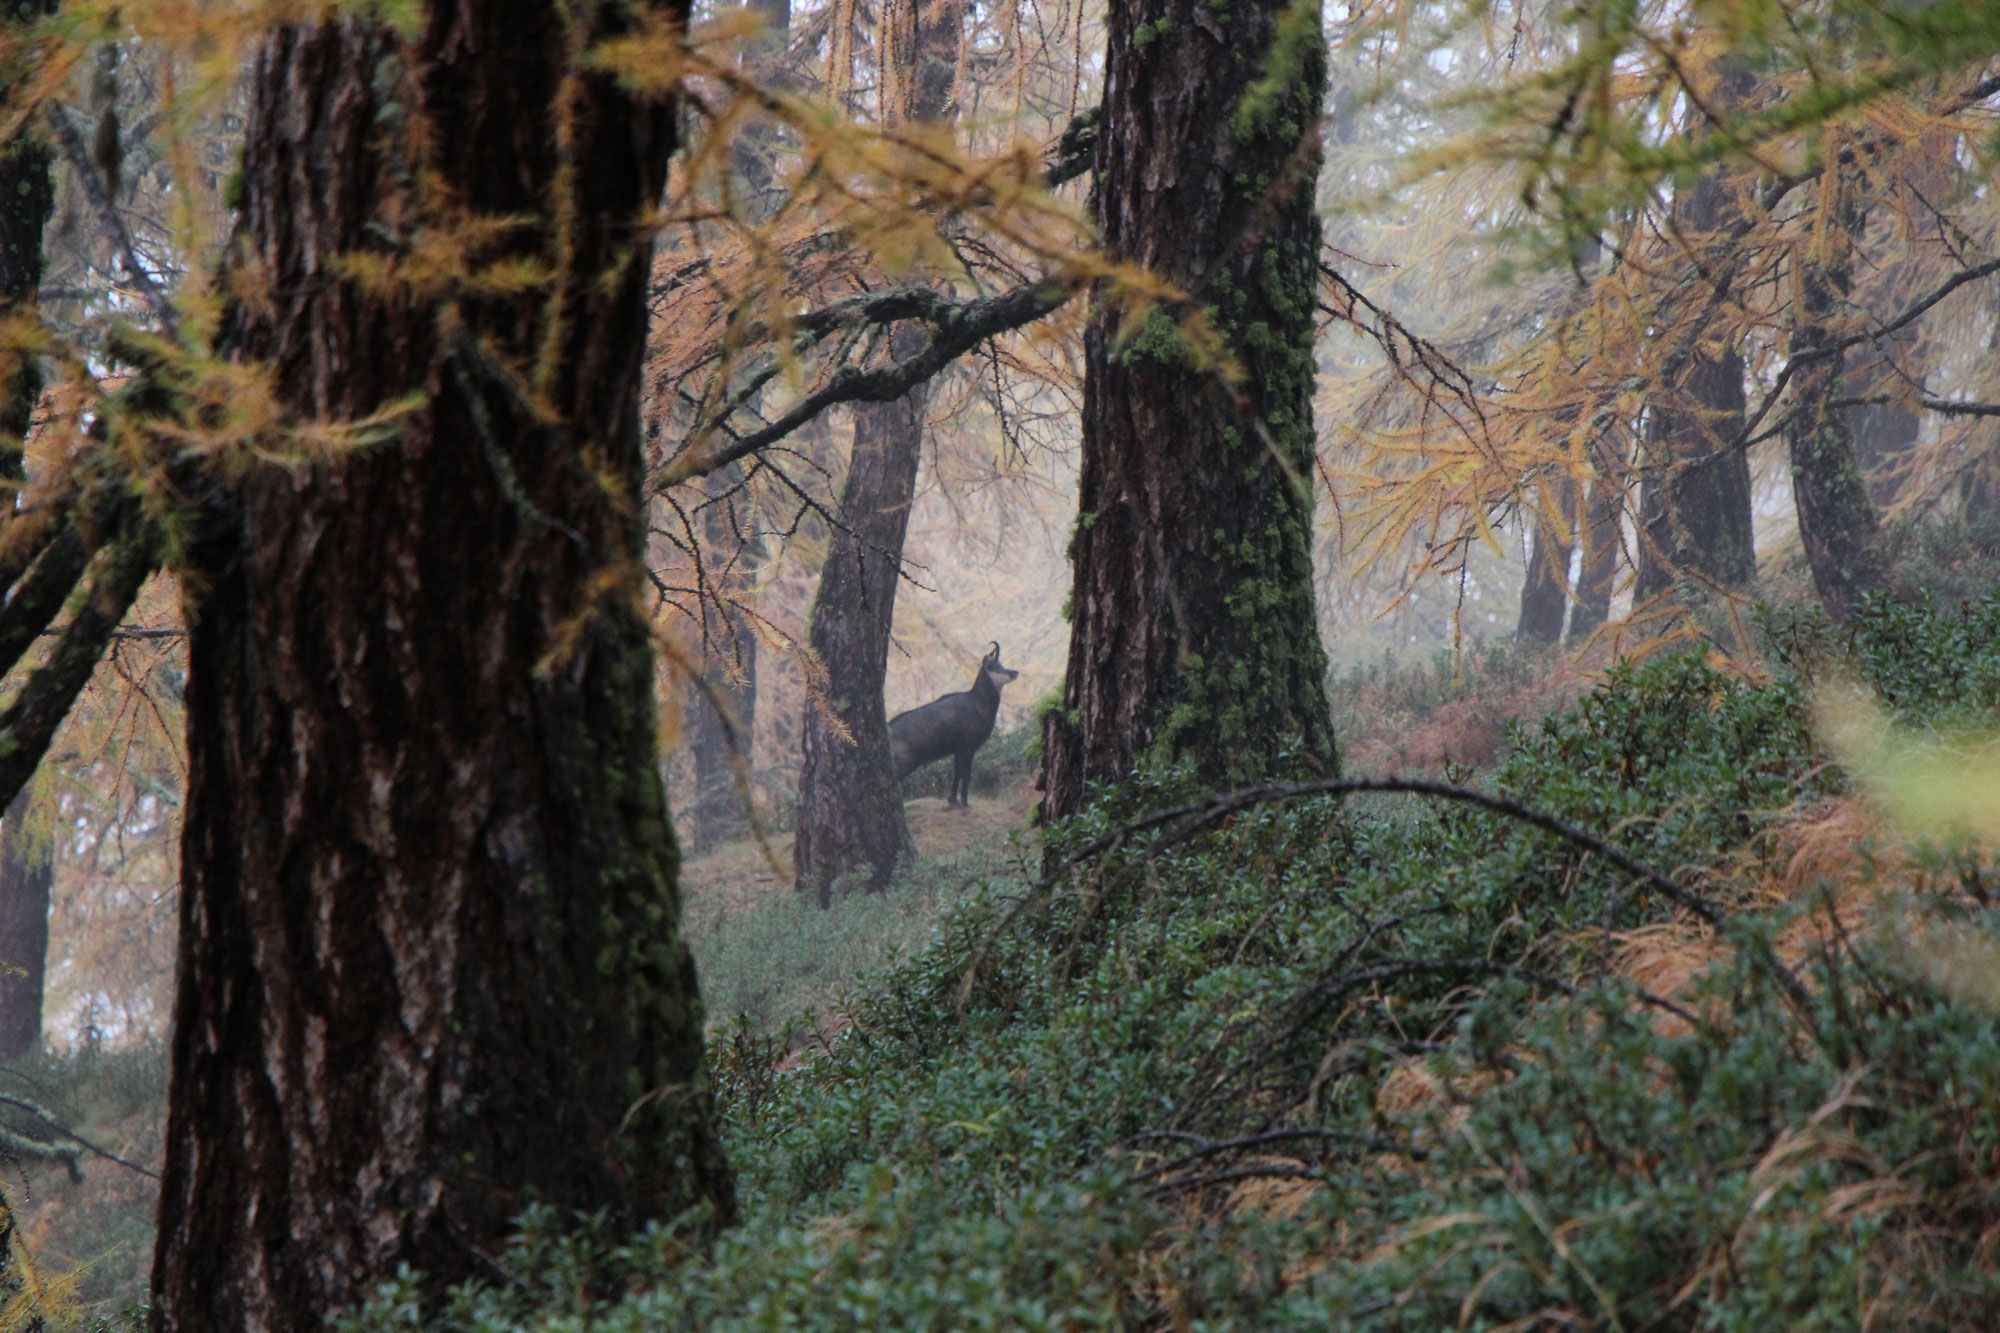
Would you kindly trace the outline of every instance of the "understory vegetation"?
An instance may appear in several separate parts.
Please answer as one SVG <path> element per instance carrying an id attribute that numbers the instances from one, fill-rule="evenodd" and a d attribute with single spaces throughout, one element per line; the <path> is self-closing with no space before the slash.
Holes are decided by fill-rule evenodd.
<path id="1" fill-rule="evenodd" d="M 1053 880 L 994 877 L 940 918 L 932 943 L 859 979 L 836 1027 L 716 1025 L 713 1053 L 746 1219 L 705 1254 L 686 1240 L 689 1219 L 628 1239 L 531 1212 L 503 1283 L 460 1292 L 445 1313 L 421 1311 L 414 1282 L 386 1290 L 353 1329 L 939 1328 L 1383 1328 L 1970 1329 L 2000 1320 L 2000 1052 L 1991 980 L 1991 863 L 1968 846 L 1913 841 L 1878 817 L 1814 738 L 1811 690 L 1843 669 L 1860 672 L 1914 734 L 1987 726 L 2000 702 L 2000 594 L 1970 603 L 1874 603 L 1839 631 L 1813 615 L 1766 617 L 1761 677 L 1680 655 L 1615 668 L 1569 710 L 1517 729 L 1477 790 L 1574 826 L 1570 838 L 1474 803 L 1382 795 L 1276 800 L 1209 819 L 1174 775 L 1155 775 L 1049 834 Z M 1121 836 L 1136 815 L 1185 802 L 1189 815 Z M 1659 873 L 1639 879 L 1587 844 L 1593 837 Z"/>

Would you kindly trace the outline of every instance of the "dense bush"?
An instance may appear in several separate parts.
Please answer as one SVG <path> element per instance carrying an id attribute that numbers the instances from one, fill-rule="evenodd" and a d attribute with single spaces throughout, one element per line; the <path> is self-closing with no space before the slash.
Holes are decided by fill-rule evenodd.
<path id="1" fill-rule="evenodd" d="M 1772 625 L 1779 679 L 1761 686 L 1683 658 L 1616 670 L 1573 710 L 1519 733 L 1488 787 L 1616 842 L 1731 919 L 1717 938 L 1582 846 L 1482 809 L 1393 798 L 1306 799 L 1244 811 L 1224 827 L 1173 827 L 1131 837 L 1050 887 L 994 881 L 944 916 L 930 945 L 860 981 L 839 1031 L 719 1034 L 713 1052 L 747 1219 L 704 1256 L 666 1227 L 624 1243 L 535 1217 L 511 1266 L 519 1285 L 461 1294 L 447 1317 L 422 1316 L 411 1287 L 386 1294 L 355 1326 L 502 1329 L 1597 1327 L 1739 1330 L 2000 1327 L 2000 1042 L 1993 1013 L 1940 991 L 1901 933 L 1816 914 L 1818 900 L 1771 903 L 1776 830 L 1845 783 L 1811 741 L 1802 679 L 1825 666 L 1830 630 Z M 2000 695 L 1999 598 L 1956 609 L 1873 605 L 1839 646 L 1918 724 L 1967 722 Z M 1663 932 L 1713 963 L 1675 995 L 1649 995 L 1613 961 L 1632 932 Z M 1113 794 L 1051 839 L 1059 855 L 1188 790 L 1170 773 Z M 1942 921 L 1975 938 L 1996 925 L 1946 882 L 1877 886 L 1904 921 Z"/>

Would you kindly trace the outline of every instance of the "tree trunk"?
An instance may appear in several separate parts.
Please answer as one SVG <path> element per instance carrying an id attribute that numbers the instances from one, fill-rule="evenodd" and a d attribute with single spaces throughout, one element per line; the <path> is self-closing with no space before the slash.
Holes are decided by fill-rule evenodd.
<path id="1" fill-rule="evenodd" d="M 828 675 L 824 705 L 810 700 L 802 726 L 802 754 L 794 849 L 797 888 L 830 905 L 835 882 L 865 870 L 870 891 L 885 889 L 898 861 L 914 853 L 889 750 L 883 688 L 903 548 L 921 455 L 929 389 L 925 384 L 894 403 L 856 405 L 853 453 L 838 508 L 847 529 L 835 533 L 811 612 L 809 642 Z M 904 0 L 884 6 L 881 17 L 882 107 L 885 124 L 938 121 L 950 113 L 963 17 L 962 3 Z M 916 330 L 899 327 L 889 340 L 893 356 L 904 360 L 922 345 Z"/>
<path id="2" fill-rule="evenodd" d="M 1621 523 L 1626 495 L 1620 457 L 1606 457 L 1612 446 L 1603 445 L 1599 476 L 1591 483 L 1585 503 L 1584 527 L 1581 536 L 1584 556 L 1565 641 L 1571 648 L 1582 644 L 1607 621 L 1616 579 L 1621 542 Z M 1602 470 L 1605 463 L 1612 465 L 1612 471 Z"/>
<path id="3" fill-rule="evenodd" d="M 1730 447 L 1743 428 L 1745 408 L 1744 364 L 1740 355 L 1731 349 L 1713 357 L 1697 351 L 1685 372 L 1654 405 L 1646 430 L 1647 473 L 1641 501 L 1640 564 L 1635 596 L 1642 601 L 1669 590 L 1678 576 L 1714 587 L 1733 590 L 1750 584 L 1755 576 L 1751 489 L 1747 451 Z"/>
<path id="4" fill-rule="evenodd" d="M 650 633 L 636 595 L 643 554 L 637 405 L 648 242 L 639 218 L 660 199 L 673 140 L 672 107 L 636 104 L 611 72 L 581 68 L 582 51 L 627 21 L 613 5 L 495 0 L 424 8 L 402 32 L 357 16 L 276 31 L 253 62 L 235 278 L 225 346 L 272 367 L 278 398 L 304 419 L 352 420 L 403 403 L 394 441 L 247 476 L 194 535 L 182 927 L 152 1324 L 157 1330 L 318 1329 L 408 1264 L 432 1287 L 491 1275 L 518 1211 L 534 1201 L 628 1225 L 706 1203 L 725 1221 L 734 1205 L 702 1063 L 702 1009 L 678 924 L 677 853 L 659 782 Z M 464 279 L 445 287 L 435 266 L 396 267 L 422 246 L 448 253 Z M 484 264 L 550 275 L 535 285 L 479 283 Z"/>
<path id="5" fill-rule="evenodd" d="M 828 694 L 820 703 L 809 702 L 802 726 L 802 760 L 794 849 L 798 888 L 830 906 L 836 881 L 865 870 L 871 892 L 885 888 L 898 862 L 913 853 L 899 787 L 890 759 L 883 692 L 894 599 L 920 455 L 929 388 L 922 385 L 899 401 L 855 407 L 853 451 L 840 505 L 846 526 L 834 533 L 810 617 L 810 645 L 826 672 Z M 848 739 L 835 732 L 833 718 L 848 731 Z"/>
<path id="6" fill-rule="evenodd" d="M 54 875 L 53 837 L 49 828 L 36 826 L 30 815 L 30 792 L 24 788 L 8 806 L 0 830 L 0 1060 L 14 1061 L 39 1051 L 41 1045 L 50 906 Z"/>
<path id="7" fill-rule="evenodd" d="M 1857 458 L 1849 410 L 1835 404 L 1847 394 L 1842 354 L 1831 350 L 1849 329 L 1853 250 L 1865 217 L 1851 169 L 1840 164 L 1821 207 L 1827 211 L 1807 250 L 1802 248 L 1793 259 L 1794 302 L 1790 354 L 1795 361 L 1805 357 L 1793 381 L 1794 406 L 1785 430 L 1801 541 L 1822 603 L 1835 621 L 1849 620 L 1861 595 L 1882 585 L 1886 573 L 1877 520 Z"/>
<path id="8" fill-rule="evenodd" d="M 1141 266 L 1189 295 L 1187 307 L 1154 307 L 1127 331 L 1125 311 L 1101 299 L 1087 329 L 1079 520 L 1072 546 L 1071 640 L 1062 708 L 1048 718 L 1045 814 L 1075 814 L 1092 780 L 1122 781 L 1142 762 L 1186 762 L 1203 783 L 1233 783 L 1336 766 L 1324 682 L 1326 663 L 1314 620 L 1309 542 L 1313 456 L 1314 311 L 1321 235 L 1313 198 L 1326 61 L 1314 11 L 1265 0 L 1214 10 L 1203 0 L 1113 0 L 1108 15 L 1104 124 L 1097 173 L 1097 215 L 1104 244 L 1122 262 Z M 1241 377 L 1205 362 L 1180 320 L 1195 320 L 1200 301 Z"/>
<path id="9" fill-rule="evenodd" d="M 1684 354 L 1664 369 L 1647 414 L 1635 598 L 1642 602 L 1669 590 L 1678 577 L 1726 590 L 1747 586 L 1756 577 L 1751 486 L 1747 452 L 1734 444 L 1745 422 L 1744 362 L 1738 348 L 1711 344 L 1704 329 L 1679 334 Z M 1699 263 L 1708 274 L 1728 275 L 1727 246 L 1715 239 L 1738 219 L 1745 178 L 1742 172 L 1714 171 L 1696 181 L 1674 205 L 1675 225 L 1694 253 L 1674 256 L 1677 268 Z M 1756 86 L 1755 73 L 1735 62 L 1723 61 L 1709 97 L 1729 111 L 1749 105 Z M 1711 281 L 1729 282 L 1724 276 L 1687 284 L 1688 298 L 1712 309 L 1723 295 L 1711 289 Z"/>
<path id="10" fill-rule="evenodd" d="M 1555 645 L 1562 640 L 1565 614 L 1569 607 L 1569 570 L 1574 547 L 1572 541 L 1560 532 L 1548 514 L 1538 508 L 1535 512 L 1533 548 L 1529 556 L 1523 584 L 1515 637 L 1517 643 Z M 1575 523 L 1576 481 L 1565 476 L 1550 482 L 1551 500 L 1564 523 Z"/>
<path id="11" fill-rule="evenodd" d="M 49 829 L 33 829 L 29 815 L 30 798 L 25 787 L 8 805 L 0 829 L 0 1060 L 17 1060 L 40 1049 L 53 866 L 53 840 Z M 0 155 L 0 310 L 11 316 L 33 312 L 44 267 L 43 234 L 54 207 L 54 185 L 48 146 L 24 133 L 16 137 Z M 36 358 L 9 348 L 6 359 L 12 365 L 0 380 L 0 485 L 0 504 L 13 509 L 15 488 L 25 482 L 24 448 L 43 381 Z M 7 0 L 4 21 L 13 27 L 42 17 L 51 9 L 46 0 Z"/>

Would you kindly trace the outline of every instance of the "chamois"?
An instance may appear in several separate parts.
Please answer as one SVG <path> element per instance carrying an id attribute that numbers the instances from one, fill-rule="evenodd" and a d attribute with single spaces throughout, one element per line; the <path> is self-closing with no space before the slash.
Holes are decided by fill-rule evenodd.
<path id="1" fill-rule="evenodd" d="M 896 716 L 888 724 L 892 760 L 898 781 L 918 768 L 949 755 L 953 758 L 953 775 L 946 807 L 968 807 L 972 759 L 994 729 L 1002 687 L 1018 677 L 1018 672 L 1001 666 L 999 645 L 993 641 L 970 690 L 947 695 Z"/>

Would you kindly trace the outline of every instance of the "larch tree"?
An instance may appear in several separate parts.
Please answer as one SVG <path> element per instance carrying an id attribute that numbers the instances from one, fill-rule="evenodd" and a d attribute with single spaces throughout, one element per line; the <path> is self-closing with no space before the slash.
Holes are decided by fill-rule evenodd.
<path id="1" fill-rule="evenodd" d="M 809 618 L 808 644 L 825 671 L 825 698 L 809 702 L 801 728 L 802 753 L 794 843 L 796 886 L 827 904 L 837 880 L 862 872 L 870 889 L 881 890 L 912 847 L 896 774 L 891 763 L 883 692 L 897 586 L 903 576 L 902 556 L 923 448 L 930 386 L 924 382 L 892 401 L 857 404 L 853 411 L 853 442 L 832 536 Z M 883 7 L 880 27 L 881 109 L 886 126 L 936 124 L 951 112 L 964 12 L 959 0 L 903 0 Z M 922 335 L 905 321 L 886 340 L 891 360 L 908 363 L 924 345 Z"/>
<path id="2" fill-rule="evenodd" d="M 1212 785 L 1336 768 L 1325 686 L 1326 662 L 1314 619 L 1309 538 L 1315 445 L 1312 406 L 1321 231 L 1313 202 L 1326 71 L 1318 5 L 1265 0 L 1219 8 L 1200 0 L 1110 3 L 1096 207 L 1102 242 L 1113 256 L 1175 285 L 1184 301 L 1133 309 L 1101 298 L 1088 327 L 1078 520 L 1072 546 L 1071 640 L 1062 703 L 1046 720 L 1045 814 L 1067 816 L 1083 807 L 1089 783 L 1123 779 L 1144 761 L 1183 764 Z"/>
<path id="3" fill-rule="evenodd" d="M 704 1070 L 701 999 L 678 925 L 678 856 L 658 775 L 652 634 L 638 599 L 643 553 L 638 395 L 649 234 L 675 143 L 674 106 L 632 86 L 672 59 L 686 6 L 494 0 L 326 14 L 264 35 L 253 59 L 239 226 L 223 277 L 220 318 L 180 312 L 138 271 L 158 332 L 112 335 L 106 351 L 129 369 L 75 460 L 0 522 L 0 653 L 10 667 L 59 619 L 62 623 L 0 718 L 0 796 L 20 790 L 148 575 L 169 558 L 189 592 L 188 776 L 169 1114 L 151 1309 L 155 1329 L 319 1329 L 408 1265 L 440 1287 L 489 1273 L 521 1209 L 533 1201 L 627 1225 L 696 1210 L 725 1223 L 735 1209 Z M 80 169 L 108 218 L 108 191 Z"/>

